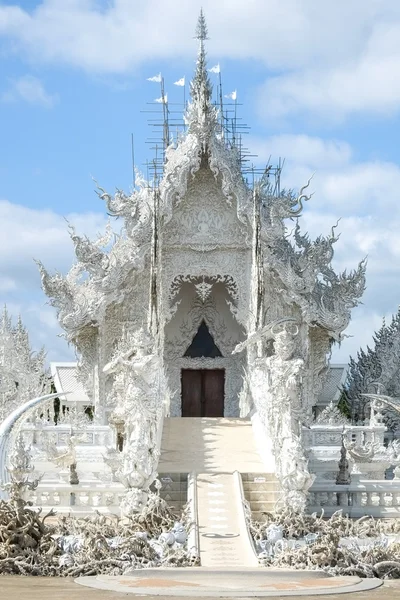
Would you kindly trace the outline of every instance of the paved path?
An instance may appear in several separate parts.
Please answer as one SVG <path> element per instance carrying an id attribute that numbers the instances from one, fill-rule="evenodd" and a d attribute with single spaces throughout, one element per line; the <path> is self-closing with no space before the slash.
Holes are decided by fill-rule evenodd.
<path id="1" fill-rule="evenodd" d="M 236 470 L 242 473 L 265 473 L 265 468 L 260 457 L 255 442 L 251 422 L 246 419 L 212 418 L 165 418 L 161 446 L 161 456 L 158 468 L 159 473 L 189 473 L 232 472 Z"/>
<path id="2" fill-rule="evenodd" d="M 118 600 L 128 597 L 126 593 L 87 588 L 76 584 L 71 579 L 10 576 L 0 576 L 0 599 L 5 600 Z M 329 600 L 380 600 L 384 597 L 388 600 L 400 600 L 400 580 L 384 581 L 383 586 L 375 590 L 353 593 L 342 595 L 335 594 L 328 596 Z M 140 592 L 136 597 L 146 598 L 146 600 L 159 600 L 160 596 L 152 596 L 147 589 L 146 596 L 140 596 Z M 312 600 L 327 600 L 327 596 L 318 595 L 312 596 Z M 186 596 L 179 597 L 189 600 L 193 597 L 189 592 Z M 243 593 L 242 600 L 248 600 L 249 596 Z M 217 593 L 210 598 L 219 598 L 219 594 Z M 252 600 L 260 596 L 252 595 Z M 291 596 L 295 599 L 300 596 Z"/>
<path id="3" fill-rule="evenodd" d="M 251 422 L 246 419 L 208 418 L 165 418 L 161 447 L 161 456 L 158 468 L 159 473 L 192 473 L 196 474 L 197 500 L 197 515 L 199 531 L 200 557 L 202 566 L 219 568 L 232 567 L 258 567 L 257 561 L 249 540 L 238 487 L 235 483 L 234 470 L 243 473 L 263 473 L 265 469 L 256 446 Z"/>
<path id="4" fill-rule="evenodd" d="M 258 562 L 249 539 L 238 489 L 235 483 L 234 474 L 221 473 L 219 474 L 198 474 L 197 479 L 197 495 L 199 534 L 200 558 L 202 567 L 226 568 L 235 567 L 239 569 L 246 567 L 258 567 Z"/>
<path id="5" fill-rule="evenodd" d="M 139 571 L 132 571 L 131 575 L 115 577 L 111 576 L 83 577 L 78 580 L 81 585 L 116 591 L 127 592 L 131 594 L 152 594 L 161 597 L 184 597 L 190 594 L 194 598 L 208 598 L 217 595 L 221 598 L 242 598 L 246 596 L 263 598 L 268 597 L 282 598 L 295 595 L 309 597 L 318 594 L 346 593 L 356 590 L 368 590 L 380 587 L 382 582 L 378 580 L 367 580 L 356 577 L 327 577 L 323 572 L 309 571 L 270 570 L 261 568 L 253 569 L 230 569 L 222 570 L 207 568 L 172 568 L 167 569 L 146 569 Z"/>

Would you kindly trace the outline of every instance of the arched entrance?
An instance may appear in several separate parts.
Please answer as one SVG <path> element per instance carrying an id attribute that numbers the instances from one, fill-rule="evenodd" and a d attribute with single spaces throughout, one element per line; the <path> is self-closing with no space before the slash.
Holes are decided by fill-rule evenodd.
<path id="1" fill-rule="evenodd" d="M 225 369 L 194 369 L 186 368 L 181 370 L 181 411 L 182 417 L 224 417 L 225 373 Z M 222 357 L 222 353 L 217 346 L 209 330 L 205 320 L 202 320 L 197 332 L 184 355 L 187 358 L 211 358 Z"/>

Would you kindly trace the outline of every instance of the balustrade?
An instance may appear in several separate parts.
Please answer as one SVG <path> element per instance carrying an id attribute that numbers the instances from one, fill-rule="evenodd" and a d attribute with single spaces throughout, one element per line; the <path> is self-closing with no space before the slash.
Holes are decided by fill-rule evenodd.
<path id="1" fill-rule="evenodd" d="M 327 482 L 323 483 L 319 482 L 313 485 L 310 491 L 309 505 L 308 510 L 312 512 L 317 510 L 323 508 L 327 516 L 338 510 L 342 509 L 344 513 L 356 517 L 369 514 L 375 517 L 383 517 L 387 518 L 400 516 L 400 480 L 383 481 L 381 480 L 366 480 L 345 485 L 339 485 Z"/>
<path id="2" fill-rule="evenodd" d="M 54 424 L 44 425 L 39 428 L 30 423 L 25 423 L 22 428 L 22 432 L 26 441 L 30 445 L 41 445 L 45 446 L 48 440 L 53 439 L 57 446 L 66 446 L 71 433 L 71 429 L 69 425 L 52 425 Z M 109 426 L 88 425 L 88 426 L 76 429 L 74 433 L 79 439 L 79 446 L 108 446 L 113 445 L 113 432 Z"/>
<path id="3" fill-rule="evenodd" d="M 87 487 L 80 485 L 73 486 L 66 484 L 57 484 L 57 486 L 46 484 L 42 484 L 32 493 L 30 493 L 29 498 L 32 502 L 34 507 L 54 508 L 57 513 L 79 512 L 81 514 L 89 514 L 96 511 L 105 512 L 109 512 L 119 514 L 119 507 L 120 501 L 124 493 L 124 487 L 120 484 L 115 484 L 111 489 L 109 485 Z"/>

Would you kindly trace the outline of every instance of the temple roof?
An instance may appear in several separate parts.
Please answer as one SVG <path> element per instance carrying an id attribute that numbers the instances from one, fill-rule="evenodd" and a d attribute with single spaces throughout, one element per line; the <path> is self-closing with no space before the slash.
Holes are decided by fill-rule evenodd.
<path id="1" fill-rule="evenodd" d="M 69 393 L 66 397 L 66 402 L 79 402 L 89 405 L 92 403 L 86 393 L 82 384 L 78 379 L 77 374 L 77 362 L 52 362 L 50 365 L 51 373 L 54 381 L 54 385 L 57 393 Z"/>
<path id="2" fill-rule="evenodd" d="M 335 404 L 339 401 L 342 388 L 346 379 L 348 368 L 348 364 L 330 364 L 329 370 L 327 378 L 318 397 L 318 405 L 328 405 L 331 401 Z"/>

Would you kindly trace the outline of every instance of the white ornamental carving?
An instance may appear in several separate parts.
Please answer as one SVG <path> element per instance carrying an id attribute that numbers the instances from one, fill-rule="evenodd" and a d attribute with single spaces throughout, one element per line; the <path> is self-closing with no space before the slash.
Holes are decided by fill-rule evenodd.
<path id="1" fill-rule="evenodd" d="M 125 486 L 126 492 L 121 508 L 125 517 L 144 508 L 150 487 L 157 475 L 157 467 L 159 456 L 158 440 L 166 391 L 166 384 L 163 377 L 162 360 L 153 352 L 154 340 L 142 329 L 131 334 L 128 333 L 122 345 L 124 349 L 119 348 L 111 362 L 104 366 L 103 372 L 108 375 L 113 374 L 115 378 L 111 393 L 114 409 L 109 420 L 123 436 L 123 446 L 122 451 L 109 452 L 106 458 L 113 470 L 117 467 L 115 475 Z"/>

